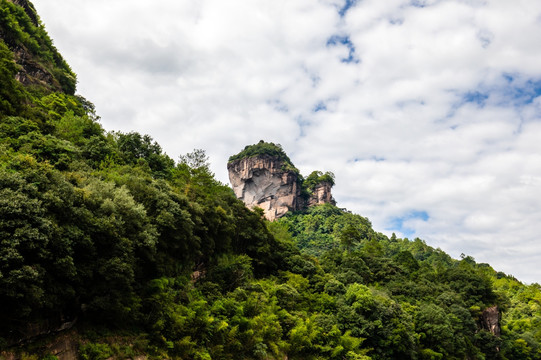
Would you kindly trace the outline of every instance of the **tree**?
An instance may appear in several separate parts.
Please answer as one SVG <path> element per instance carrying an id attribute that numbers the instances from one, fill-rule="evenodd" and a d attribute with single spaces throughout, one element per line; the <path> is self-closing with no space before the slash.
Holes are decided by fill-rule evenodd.
<path id="1" fill-rule="evenodd" d="M 3 40 L 0 39 L 0 115 L 18 115 L 22 108 L 26 94 L 25 90 L 20 83 L 15 80 L 15 75 L 19 69 L 19 67 L 14 60 L 13 54 L 6 45 Z"/>
<path id="2" fill-rule="evenodd" d="M 442 308 L 434 304 L 427 304 L 422 306 L 416 316 L 416 330 L 421 336 L 421 343 L 424 348 L 430 349 L 445 355 L 454 353 L 455 347 L 453 329 L 449 317 Z"/>
<path id="3" fill-rule="evenodd" d="M 360 242 L 362 238 L 361 234 L 357 227 L 351 224 L 347 224 L 342 230 L 339 235 L 339 239 L 342 245 L 350 252 L 355 244 Z"/>
<path id="4" fill-rule="evenodd" d="M 335 175 L 331 172 L 326 172 L 324 173 L 320 171 L 313 171 L 309 176 L 304 179 L 303 186 L 305 188 L 309 191 L 313 191 L 316 186 L 322 183 L 329 183 L 332 187 L 335 183 Z"/>
<path id="5" fill-rule="evenodd" d="M 137 164 L 142 165 L 146 163 L 150 169 L 154 177 L 161 178 L 168 178 L 174 166 L 174 161 L 162 152 L 161 146 L 148 135 L 142 135 L 136 132 L 131 132 L 127 134 L 116 133 L 118 147 L 124 160 L 128 164 L 133 165 Z"/>
<path id="6" fill-rule="evenodd" d="M 195 149 L 190 153 L 183 155 L 179 155 L 179 164 L 183 164 L 194 170 L 205 170 L 209 171 L 209 158 L 206 154 L 205 150 L 201 149 Z"/>

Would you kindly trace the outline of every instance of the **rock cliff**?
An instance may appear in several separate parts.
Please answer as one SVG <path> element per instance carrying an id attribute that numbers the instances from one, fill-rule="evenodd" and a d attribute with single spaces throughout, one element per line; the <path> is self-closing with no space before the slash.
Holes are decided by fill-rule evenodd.
<path id="1" fill-rule="evenodd" d="M 500 320 L 500 314 L 499 310 L 497 306 L 493 306 L 484 310 L 481 316 L 481 327 L 486 330 L 487 330 L 494 335 L 498 337 L 501 335 Z"/>
<path id="2" fill-rule="evenodd" d="M 312 206 L 322 204 L 328 203 L 336 205 L 336 202 L 332 196 L 331 189 L 333 184 L 329 182 L 323 182 L 317 185 L 316 185 L 313 191 L 308 200 L 308 206 Z"/>
<path id="3" fill-rule="evenodd" d="M 256 207 L 262 208 L 267 219 L 272 221 L 284 215 L 289 211 L 301 210 L 309 206 L 327 203 L 336 204 L 331 193 L 332 181 L 321 181 L 307 189 L 304 185 L 298 171 L 279 145 L 262 141 L 258 144 L 248 146 L 240 153 L 231 157 L 228 166 L 229 178 L 236 196 L 244 202 L 246 206 L 252 209 Z"/>
<path id="4" fill-rule="evenodd" d="M 298 183 L 298 176 L 294 171 L 288 170 L 283 170 L 283 161 L 274 157 L 262 156 L 245 158 L 228 163 L 229 178 L 236 196 L 240 199 L 250 208 L 259 207 L 263 209 L 267 219 L 273 220 L 282 216 L 290 210 L 299 210 L 302 204 L 300 200 L 300 187 Z"/>

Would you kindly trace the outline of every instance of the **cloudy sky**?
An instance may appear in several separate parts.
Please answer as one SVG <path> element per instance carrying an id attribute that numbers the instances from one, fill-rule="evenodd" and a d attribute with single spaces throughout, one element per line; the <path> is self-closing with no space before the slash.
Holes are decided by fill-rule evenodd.
<path id="1" fill-rule="evenodd" d="M 56 45 L 78 75 L 78 92 L 94 103 L 106 130 L 136 131 L 152 135 L 173 159 L 198 147 L 206 150 L 217 178 L 227 184 L 226 158 L 261 139 L 281 144 L 298 168 L 306 175 L 313 170 L 333 171 L 337 177 L 333 194 L 339 205 L 369 218 L 377 231 L 412 238 L 419 237 L 459 259 L 461 252 L 529 283 L 541 281 L 541 61 L 541 1 L 532 0 L 228 0 L 32 0 Z"/>

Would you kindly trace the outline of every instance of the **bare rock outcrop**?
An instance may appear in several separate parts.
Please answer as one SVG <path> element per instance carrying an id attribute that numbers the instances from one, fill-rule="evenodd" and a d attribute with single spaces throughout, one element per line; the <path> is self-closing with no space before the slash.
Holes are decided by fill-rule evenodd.
<path id="1" fill-rule="evenodd" d="M 305 209 L 310 206 L 330 203 L 336 205 L 331 193 L 331 189 L 334 184 L 334 175 L 330 172 L 313 171 L 307 178 L 303 178 L 279 144 L 269 143 L 262 140 L 259 143 L 247 146 L 238 154 L 231 156 L 227 165 L 229 176 L 235 195 L 244 202 L 247 207 L 252 209 L 256 207 L 263 209 L 265 218 L 272 221 L 284 215 L 288 212 Z"/>
<path id="2" fill-rule="evenodd" d="M 57 91 L 62 91 L 61 85 L 59 83 L 52 74 L 33 57 L 27 49 L 21 46 L 17 46 L 14 50 L 15 59 L 17 64 L 21 66 L 21 70 L 15 76 L 16 80 L 26 86 L 35 85 L 39 85 Z"/>
<path id="3" fill-rule="evenodd" d="M 285 169 L 283 161 L 275 157 L 262 155 L 263 156 L 249 157 L 245 158 L 228 163 L 229 178 L 236 196 L 240 199 L 250 208 L 259 207 L 264 210 L 265 217 L 271 221 L 282 216 L 289 211 L 298 210 L 303 205 L 300 199 L 300 187 L 298 181 L 298 175 L 293 171 Z"/>
<path id="4" fill-rule="evenodd" d="M 323 182 L 317 185 L 316 185 L 313 191 L 308 200 L 308 206 L 312 206 L 316 205 L 329 203 L 336 206 L 336 201 L 332 196 L 331 189 L 333 185 L 329 182 Z"/>
<path id="5" fill-rule="evenodd" d="M 501 333 L 500 322 L 500 315 L 499 310 L 497 306 L 494 306 L 487 308 L 482 312 L 481 319 L 481 325 L 483 329 L 487 330 L 497 337 L 499 337 Z"/>
<path id="6" fill-rule="evenodd" d="M 62 334 L 55 338 L 47 347 L 48 352 L 52 355 L 56 356 L 60 360 L 77 360 L 78 358 L 79 337 L 77 331 L 71 331 Z"/>

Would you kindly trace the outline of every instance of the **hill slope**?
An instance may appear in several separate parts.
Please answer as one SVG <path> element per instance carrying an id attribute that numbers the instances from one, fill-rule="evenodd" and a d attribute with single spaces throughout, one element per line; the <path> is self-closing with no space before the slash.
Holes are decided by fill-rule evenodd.
<path id="1" fill-rule="evenodd" d="M 0 1 L 0 275 L 0 358 L 71 358 L 76 353 L 81 359 L 131 358 L 138 356 L 185 359 L 476 359 L 541 359 L 541 292 L 537 284 L 527 286 L 466 256 L 460 262 L 419 240 L 389 238 L 375 231 L 367 219 L 327 204 L 281 218 L 278 222 L 266 222 L 258 211 L 251 212 L 234 195 L 230 188 L 213 179 L 203 150 L 197 150 L 174 162 L 148 134 L 104 132 L 90 102 L 75 94 L 75 76 L 54 48 L 29 1 Z M 65 341 L 74 352 L 65 352 L 55 344 Z"/>

